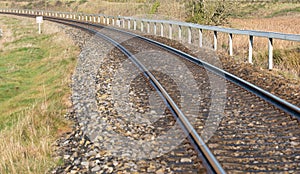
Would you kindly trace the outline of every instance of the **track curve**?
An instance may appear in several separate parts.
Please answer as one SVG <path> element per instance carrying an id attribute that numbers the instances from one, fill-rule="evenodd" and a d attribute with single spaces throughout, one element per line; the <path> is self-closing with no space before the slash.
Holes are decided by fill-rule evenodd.
<path id="1" fill-rule="evenodd" d="M 160 47 L 156 42 L 149 40 L 145 40 L 141 37 L 125 34 L 104 26 L 92 25 L 84 24 L 104 35 L 117 41 L 125 49 L 132 53 L 129 57 L 133 55 L 140 55 L 145 52 L 153 58 L 143 57 L 138 60 L 146 64 L 145 59 L 149 62 L 154 63 L 155 52 L 163 52 L 168 49 L 168 54 L 176 52 L 175 56 L 187 67 L 192 76 L 195 81 L 194 86 L 187 86 L 196 90 L 200 96 L 192 99 L 200 105 L 185 111 L 185 114 L 194 111 L 198 114 L 187 117 L 199 135 L 203 135 L 207 145 L 222 167 L 227 173 L 244 172 L 300 172 L 300 149 L 299 108 L 275 97 L 268 98 L 269 93 L 262 91 L 257 91 L 257 87 L 247 83 L 239 86 L 240 81 L 230 74 L 226 72 L 215 69 L 218 72 L 214 72 L 214 68 L 199 60 L 193 60 L 188 58 L 182 59 L 183 53 L 176 50 L 171 50 L 167 47 Z M 171 75 L 164 73 L 164 67 L 156 67 L 156 69 L 149 71 L 163 87 L 178 106 L 179 109 L 185 109 L 181 104 L 180 84 L 175 83 Z M 109 94 L 102 91 L 101 95 L 98 96 L 98 104 L 102 112 L 108 112 L 105 108 L 101 107 L 104 103 L 112 105 Z M 145 84 L 151 84 L 149 76 L 144 78 L 138 77 L 142 81 L 136 80 L 137 86 L 132 86 L 130 90 L 137 91 L 146 88 Z M 149 100 L 149 94 L 144 92 L 135 97 L 139 98 L 138 102 L 134 101 L 136 105 L 144 105 L 146 109 L 149 105 L 143 99 Z M 121 52 L 113 49 L 110 53 L 112 59 L 122 59 L 117 61 L 122 62 L 126 59 L 121 56 Z M 167 119 L 158 124 L 156 128 L 169 130 L 169 127 L 163 129 L 163 125 L 173 122 L 169 114 Z M 100 73 L 95 80 L 101 85 L 110 86 L 104 83 L 108 80 Z M 190 152 L 192 146 L 186 139 L 183 147 L 188 149 L 182 151 Z M 109 117 L 104 117 L 114 123 L 114 119 L 122 119 L 113 114 Z M 125 124 L 124 122 L 114 129 L 122 133 Z M 199 165 L 199 159 L 194 162 L 190 162 L 191 166 Z M 115 66 L 113 60 L 106 60 L 111 66 Z M 184 159 L 194 159 L 196 153 L 192 152 L 193 155 Z M 274 100 L 278 102 L 265 102 L 269 100 Z M 102 64 L 103 68 L 105 73 L 105 64 Z M 164 112 L 171 114 L 172 110 Z M 163 63 L 156 60 L 158 65 Z M 160 101 L 158 105 L 161 106 L 163 101 Z M 208 118 L 215 118 L 211 120 Z M 213 168 L 211 171 L 215 172 Z"/>

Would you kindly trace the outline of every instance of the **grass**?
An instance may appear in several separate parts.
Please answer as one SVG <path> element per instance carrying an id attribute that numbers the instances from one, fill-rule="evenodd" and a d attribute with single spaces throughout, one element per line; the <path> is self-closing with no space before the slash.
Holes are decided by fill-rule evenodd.
<path id="1" fill-rule="evenodd" d="M 299 13 L 300 4 L 298 3 L 286 2 L 282 3 L 278 2 L 237 2 L 233 5 L 237 7 L 237 8 L 232 9 L 234 10 L 231 14 L 232 19 L 233 18 L 252 18 L 273 17 L 285 15 L 295 13 Z"/>
<path id="2" fill-rule="evenodd" d="M 64 132 L 70 130 L 68 121 L 64 120 L 64 115 L 70 105 L 68 101 L 68 96 L 70 96 L 70 90 L 68 86 L 70 82 L 70 76 L 76 63 L 76 58 L 78 54 L 78 48 L 68 46 L 72 45 L 72 41 L 65 36 L 59 27 L 48 24 L 47 22 L 43 24 L 44 31 L 42 35 L 37 34 L 37 27 L 34 19 L 6 16 L 1 15 L 0 20 L 0 26 L 4 31 L 4 35 L 0 40 L 0 51 L 1 55 L 0 60 L 0 121 L 0 173 L 46 173 L 52 167 L 59 163 L 59 160 L 53 158 L 53 142 Z"/>
<path id="3" fill-rule="evenodd" d="M 232 18 L 230 20 L 230 27 L 242 29 L 256 30 L 276 32 L 295 34 L 300 34 L 300 20 L 299 15 L 292 15 L 280 16 L 269 18 L 244 18 L 246 19 Z M 300 57 L 299 53 L 300 43 L 274 39 L 274 58 L 275 68 L 287 72 L 283 74 L 288 74 L 288 78 L 292 77 L 298 79 L 300 78 L 300 66 L 299 68 Z M 265 38 L 254 37 L 254 60 L 256 64 L 266 69 L 267 65 L 266 63 L 268 58 L 267 50 L 268 48 L 268 40 Z M 242 36 L 234 36 L 233 44 L 234 48 L 234 55 L 239 58 L 245 61 L 248 55 L 247 51 L 248 49 L 248 37 Z M 227 44 L 227 38 L 225 35 L 221 42 Z M 280 57 L 280 59 L 277 58 Z"/>

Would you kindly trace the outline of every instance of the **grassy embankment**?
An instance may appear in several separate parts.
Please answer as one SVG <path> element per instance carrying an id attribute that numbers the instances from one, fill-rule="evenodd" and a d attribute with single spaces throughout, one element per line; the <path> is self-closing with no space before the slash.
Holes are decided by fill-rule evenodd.
<path id="1" fill-rule="evenodd" d="M 68 96 L 70 96 L 70 89 L 68 85 L 70 82 L 70 76 L 74 68 L 79 50 L 75 47 L 71 47 L 72 41 L 64 35 L 61 28 L 48 23 L 44 23 L 44 32 L 40 36 L 37 32 L 37 26 L 34 19 L 6 16 L 0 15 L 0 26 L 3 30 L 4 34 L 0 39 L 0 140 L 0 173 L 44 173 L 59 162 L 52 157 L 53 151 L 53 144 L 60 134 L 70 129 L 69 124 L 63 117 L 69 106 Z"/>

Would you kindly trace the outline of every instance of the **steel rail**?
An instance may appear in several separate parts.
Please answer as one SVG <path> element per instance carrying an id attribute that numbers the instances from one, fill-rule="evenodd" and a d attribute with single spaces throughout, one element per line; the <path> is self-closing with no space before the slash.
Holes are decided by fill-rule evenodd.
<path id="1" fill-rule="evenodd" d="M 192 62 L 204 67 L 213 73 L 223 78 L 225 76 L 227 80 L 228 80 L 243 88 L 252 93 L 263 99 L 269 103 L 280 109 L 293 116 L 300 120 L 300 108 L 263 89 L 255 85 L 236 76 L 230 73 L 210 64 L 200 59 L 190 55 L 184 52 L 164 44 L 148 38 L 129 32 L 111 27 L 101 25 L 97 24 L 93 24 L 91 25 L 104 27 L 110 29 L 130 35 L 136 37 L 153 44 L 173 53 Z"/>
<path id="2" fill-rule="evenodd" d="M 206 159 L 202 160 L 207 160 L 207 164 L 209 165 L 207 169 L 211 169 L 210 173 L 226 173 L 225 171 L 207 146 L 204 141 L 193 127 L 192 125 L 177 105 L 164 88 L 158 81 L 150 71 L 136 58 L 133 54 L 120 44 L 114 40 L 107 36 L 92 29 L 72 24 L 66 24 L 70 25 L 75 26 L 89 31 L 104 39 L 109 42 L 115 46 L 127 56 L 143 73 L 151 82 L 152 85 L 154 85 L 154 88 L 158 90 L 160 96 L 163 96 L 163 100 L 168 102 L 166 104 L 170 107 L 179 119 L 181 125 L 183 125 L 185 130 L 183 131 L 187 132 L 190 137 L 196 144 L 199 149 Z M 48 20 L 51 21 L 57 22 L 58 21 L 47 17 Z M 82 22 L 75 21 L 71 21 L 71 22 L 82 23 Z M 67 23 L 61 22 L 59 22 L 65 24 Z M 89 23 L 85 23 L 83 24 L 87 24 Z"/>
<path id="3" fill-rule="evenodd" d="M 245 89 L 263 99 L 269 103 L 284 111 L 300 120 L 300 108 L 260 88 L 232 74 L 227 72 L 204 61 L 190 55 L 181 51 L 161 43 L 145 37 L 129 32 L 121 30 L 111 27 L 101 25 L 82 22 L 88 24 L 98 27 L 102 27 L 130 35 L 136 37 L 153 44 L 182 57 L 207 69 L 213 73 L 222 77 L 224 77 L 228 80 Z M 122 50 L 137 64 L 151 80 L 155 84 L 155 88 L 160 90 L 160 92 L 172 107 L 178 117 L 179 117 L 185 128 L 190 134 L 193 140 L 198 146 L 211 167 L 217 173 L 226 173 L 216 158 L 193 127 L 185 116 L 181 111 L 176 104 L 165 90 L 150 72 L 129 52 L 122 46 L 115 41 L 116 46 Z"/>
<path id="4" fill-rule="evenodd" d="M 226 79 L 240 86 L 254 94 L 265 100 L 271 104 L 293 116 L 295 116 L 298 120 L 300 117 L 300 108 L 272 94 L 240 78 L 221 69 L 209 64 L 206 62 L 181 51 L 158 42 L 148 38 L 143 37 L 139 35 L 128 32 L 111 27 L 100 25 L 92 24 L 84 22 L 80 22 L 72 20 L 60 19 L 61 20 L 75 22 L 84 24 L 88 24 L 93 26 L 106 28 L 131 35 L 132 36 L 136 37 L 165 49 L 190 61 L 204 67 L 215 74 L 223 77 L 225 75 Z M 167 100 L 172 107 L 174 107 L 174 110 L 178 116 L 183 115 L 183 114 L 174 102 L 173 102 L 176 105 L 172 105 L 171 98 L 167 93 L 163 94 L 165 91 L 163 87 L 156 84 L 155 81 L 159 84 L 152 74 L 146 69 L 145 70 L 143 66 L 137 59 L 133 62 L 138 65 L 139 65 L 140 69 L 146 74 L 161 92 Z M 196 138 L 198 143 L 201 145 L 202 149 L 210 151 L 203 141 L 199 135 L 195 131 L 196 135 L 193 135 L 194 139 Z M 129 56 L 133 59 L 135 59 L 135 57 L 123 47 L 124 49 L 122 51 L 122 47 L 119 43 L 115 42 L 116 46 L 125 54 Z M 188 131 L 192 134 L 195 130 L 187 128 L 191 125 L 186 118 L 181 118 Z M 208 157 L 212 154 L 213 158 L 208 160 L 213 163 L 214 159 L 218 162 L 215 158 L 212 153 L 205 153 Z M 221 170 L 216 169 L 216 173 L 225 173 L 225 171 L 221 169 Z M 216 166 L 213 167 L 216 168 Z"/>

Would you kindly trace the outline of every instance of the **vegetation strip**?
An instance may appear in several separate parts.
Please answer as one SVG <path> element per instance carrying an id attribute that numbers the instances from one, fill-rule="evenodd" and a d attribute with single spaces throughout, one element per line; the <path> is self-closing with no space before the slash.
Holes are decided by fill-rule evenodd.
<path id="1" fill-rule="evenodd" d="M 0 23 L 3 30 L 3 35 L 0 39 L 1 50 L 0 65 L 0 75 L 0 137 L 2 141 L 0 143 L 0 173 L 44 173 L 59 162 L 51 156 L 54 151 L 52 146 L 53 142 L 63 133 L 70 130 L 68 121 L 64 120 L 64 115 L 70 105 L 68 98 L 70 95 L 70 90 L 68 86 L 70 83 L 70 76 L 73 71 L 79 51 L 78 47 L 68 47 L 74 43 L 64 33 L 63 28 L 49 23 L 44 23 L 43 33 L 38 36 L 35 20 L 26 18 L 7 16 L 2 15 L 0 19 Z"/>

